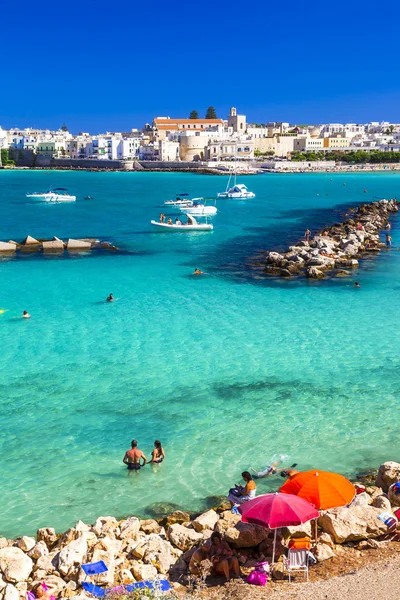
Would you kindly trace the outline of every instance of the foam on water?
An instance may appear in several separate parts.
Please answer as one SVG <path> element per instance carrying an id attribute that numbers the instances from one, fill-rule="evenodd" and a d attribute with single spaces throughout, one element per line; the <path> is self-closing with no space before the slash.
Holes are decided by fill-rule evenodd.
<path id="1" fill-rule="evenodd" d="M 297 239 L 308 225 L 311 229 L 339 219 L 341 207 L 376 197 L 396 197 L 400 181 L 397 174 L 320 175 L 257 176 L 245 181 L 258 197 L 248 202 L 219 201 L 212 234 L 164 235 L 151 232 L 149 221 L 160 213 L 162 201 L 180 191 L 211 196 L 225 187 L 225 179 L 188 174 L 35 172 L 0 172 L 0 239 L 20 239 L 28 233 L 37 237 L 95 236 L 114 241 L 128 254 L 65 258 L 31 256 L 1 262 L 1 309 L 2 357 L 0 364 L 0 484 L 2 492 L 0 535 L 30 534 L 41 525 L 65 529 L 79 518 L 91 522 L 100 514 L 150 514 L 153 503 L 168 502 L 193 511 L 209 506 L 209 497 L 225 493 L 248 467 L 261 468 L 275 455 L 286 455 L 302 469 L 317 467 L 350 474 L 378 465 L 381 460 L 399 458 L 400 445 L 396 419 L 400 386 L 398 314 L 400 261 L 398 224 L 392 223 L 393 250 L 365 263 L 353 278 L 323 282 L 270 282 L 248 267 L 251 257 L 266 248 L 283 246 Z M 139 473 L 128 473 L 121 462 L 132 437 L 149 456 L 154 439 L 161 438 L 168 457 L 160 467 L 147 467 Z M 25 201 L 26 191 L 46 189 L 51 185 L 66 187 L 79 198 L 76 204 L 49 206 Z M 261 492 L 281 483 L 272 477 L 257 482 Z M 191 277 L 195 265 L 209 273 L 207 277 Z M 118 300 L 111 305 L 102 301 L 111 291 Z M 25 308 L 33 315 L 28 322 L 19 318 Z M 355 276 L 361 283 L 360 291 L 353 288 Z M 86 195 L 97 197 L 95 201 L 82 201 Z"/>

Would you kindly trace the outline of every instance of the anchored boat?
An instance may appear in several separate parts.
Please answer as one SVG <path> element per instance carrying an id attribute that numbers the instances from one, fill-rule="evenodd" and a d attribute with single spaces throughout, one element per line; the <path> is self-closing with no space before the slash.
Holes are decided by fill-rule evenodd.
<path id="1" fill-rule="evenodd" d="M 209 199 L 205 198 L 194 198 L 190 206 L 186 207 L 180 207 L 180 210 L 186 214 L 189 214 L 195 216 L 201 217 L 208 216 L 212 216 L 216 214 L 217 210 L 216 206 L 207 206 L 206 203 Z M 215 203 L 215 199 L 211 199 L 214 201 Z"/>
<path id="2" fill-rule="evenodd" d="M 76 201 L 76 196 L 66 194 L 67 190 L 66 188 L 55 188 L 54 190 L 50 190 L 44 193 L 36 193 L 26 194 L 26 198 L 32 198 L 49 202 L 69 202 Z"/>

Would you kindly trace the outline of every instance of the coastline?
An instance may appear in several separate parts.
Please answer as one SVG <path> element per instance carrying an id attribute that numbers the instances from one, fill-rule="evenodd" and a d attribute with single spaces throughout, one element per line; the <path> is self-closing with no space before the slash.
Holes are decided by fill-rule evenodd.
<path id="1" fill-rule="evenodd" d="M 80 565 L 103 560 L 108 570 L 97 578 L 96 584 L 108 588 L 150 580 L 167 579 L 171 582 L 175 597 L 220 599 L 231 598 L 235 600 L 270 597 L 277 599 L 291 597 L 318 600 L 328 597 L 333 600 L 351 597 L 345 595 L 352 587 L 355 592 L 365 588 L 365 578 L 370 579 L 375 594 L 369 596 L 370 600 L 379 600 L 390 575 L 390 587 L 393 583 L 392 575 L 400 580 L 398 568 L 400 564 L 399 549 L 400 533 L 386 523 L 382 511 L 392 513 L 400 503 L 391 485 L 400 480 L 400 464 L 391 461 L 381 464 L 377 473 L 366 475 L 354 483 L 356 494 L 349 506 L 320 511 L 317 539 L 311 521 L 295 527 L 283 527 L 278 530 L 275 562 L 272 572 L 273 577 L 266 588 L 257 588 L 246 583 L 245 579 L 259 561 L 271 561 L 275 531 L 262 526 L 242 522 L 240 516 L 232 513 L 226 500 L 204 513 L 192 515 L 178 509 L 160 519 L 140 519 L 134 516 L 119 520 L 112 516 L 98 517 L 92 525 L 77 521 L 76 525 L 60 534 L 50 527 L 41 527 L 35 537 L 21 536 L 15 539 L 0 538 L 0 592 L 6 600 L 18 600 L 44 580 L 55 597 L 87 597 L 81 588 L 86 576 Z M 197 588 L 189 573 L 189 562 L 194 551 L 209 540 L 214 530 L 228 542 L 237 557 L 241 568 L 241 579 L 225 583 L 214 575 L 207 579 L 199 578 Z M 304 583 L 300 574 L 294 581 L 300 585 L 292 587 L 287 581 L 283 558 L 291 538 L 311 537 L 311 550 L 317 562 L 310 570 L 310 583 Z M 386 574 L 376 578 L 377 562 L 381 561 Z M 348 574 L 353 578 L 349 585 Z"/>

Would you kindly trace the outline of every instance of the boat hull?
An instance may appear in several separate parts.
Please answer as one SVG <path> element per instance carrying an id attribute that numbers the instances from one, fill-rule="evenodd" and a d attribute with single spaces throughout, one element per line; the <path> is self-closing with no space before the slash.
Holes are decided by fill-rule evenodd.
<path id="1" fill-rule="evenodd" d="M 189 214 L 195 216 L 211 216 L 216 214 L 217 213 L 217 209 L 216 207 L 208 206 L 200 206 L 196 207 L 192 207 L 186 208 L 181 207 L 180 210 L 186 214 Z"/>
<path id="2" fill-rule="evenodd" d="M 218 193 L 218 198 L 235 199 L 246 199 L 255 198 L 255 194 L 253 192 L 243 193 L 234 193 L 225 192 L 221 193 Z"/>
<path id="3" fill-rule="evenodd" d="M 174 233 L 175 232 L 191 232 L 195 231 L 200 232 L 213 231 L 213 225 L 211 224 L 182 225 L 162 223 L 152 220 L 151 223 L 152 227 L 156 230 L 162 232 Z"/>
<path id="4" fill-rule="evenodd" d="M 57 194 L 26 194 L 26 198 L 31 198 L 42 201 L 49 202 L 72 202 L 76 201 L 76 196 Z"/>

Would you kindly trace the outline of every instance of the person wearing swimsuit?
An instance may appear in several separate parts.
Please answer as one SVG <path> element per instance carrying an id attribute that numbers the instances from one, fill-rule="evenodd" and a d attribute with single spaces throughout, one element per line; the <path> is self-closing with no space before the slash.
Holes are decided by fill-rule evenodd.
<path id="1" fill-rule="evenodd" d="M 165 452 L 159 440 L 154 441 L 154 449 L 152 452 L 152 457 L 150 463 L 151 464 L 158 464 L 162 463 L 165 457 Z"/>
<path id="2" fill-rule="evenodd" d="M 142 467 L 147 463 L 147 459 L 143 452 L 137 448 L 138 443 L 136 440 L 132 440 L 131 445 L 131 449 L 126 452 L 123 461 L 127 466 L 128 470 L 134 470 L 139 471 L 141 467 Z M 143 459 L 143 463 L 140 462 L 141 459 Z"/>

